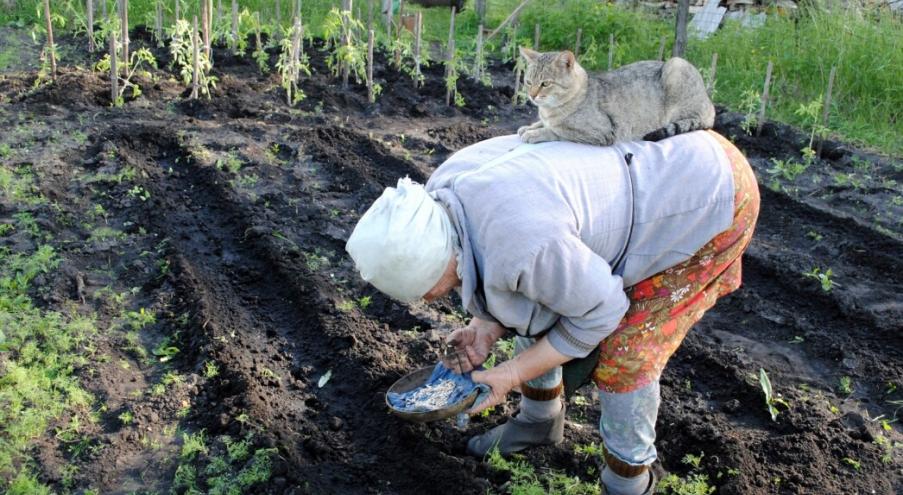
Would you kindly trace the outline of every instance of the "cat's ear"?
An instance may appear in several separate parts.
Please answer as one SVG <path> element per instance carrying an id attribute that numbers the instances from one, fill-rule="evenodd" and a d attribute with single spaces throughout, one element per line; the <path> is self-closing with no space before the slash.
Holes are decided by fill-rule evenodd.
<path id="1" fill-rule="evenodd" d="M 536 62 L 540 55 L 540 53 L 531 49 L 523 47 L 520 47 L 520 54 L 530 63 Z"/>
<path id="2" fill-rule="evenodd" d="M 562 67 L 568 69 L 572 69 L 576 63 L 576 59 L 574 54 L 569 50 L 564 50 L 559 56 L 558 60 Z"/>

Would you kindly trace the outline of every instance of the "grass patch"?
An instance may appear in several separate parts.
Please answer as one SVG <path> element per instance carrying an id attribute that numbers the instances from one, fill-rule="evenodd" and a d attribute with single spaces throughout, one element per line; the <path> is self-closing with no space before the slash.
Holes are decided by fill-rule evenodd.
<path id="1" fill-rule="evenodd" d="M 87 338 L 95 333 L 95 322 L 91 318 L 40 309 L 34 306 L 28 293 L 31 281 L 40 274 L 52 271 L 59 265 L 60 260 L 52 247 L 45 245 L 28 254 L 0 250 L 0 426 L 0 479 L 6 479 L 7 493 L 42 493 L 43 488 L 20 466 L 32 439 L 45 433 L 52 421 L 68 410 L 92 418 L 87 412 L 94 399 L 80 385 L 73 371 L 87 363 L 88 352 L 83 348 Z"/>
<path id="2" fill-rule="evenodd" d="M 245 493 L 256 493 L 252 488 L 270 479 L 272 459 L 277 449 L 253 449 L 250 435 L 241 440 L 235 440 L 228 436 L 220 436 L 215 446 L 208 446 L 207 441 L 202 432 L 195 435 L 183 434 L 182 462 L 178 465 L 174 474 L 173 485 L 173 493 L 205 493 L 211 495 L 239 495 Z"/>
<path id="3" fill-rule="evenodd" d="M 522 456 L 514 455 L 509 459 L 505 459 L 495 447 L 489 454 L 487 462 L 492 469 L 509 473 L 511 477 L 510 481 L 505 485 L 507 493 L 513 495 L 598 495 L 601 490 L 597 482 L 590 483 L 584 482 L 575 476 L 569 476 L 559 471 L 551 470 L 545 470 L 539 474 Z"/>

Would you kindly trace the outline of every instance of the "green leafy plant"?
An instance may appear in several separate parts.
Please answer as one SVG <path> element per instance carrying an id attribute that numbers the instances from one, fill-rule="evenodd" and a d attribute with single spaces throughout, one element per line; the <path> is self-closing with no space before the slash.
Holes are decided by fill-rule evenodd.
<path id="1" fill-rule="evenodd" d="M 142 93 L 140 86 L 131 81 L 136 74 L 142 74 L 149 78 L 150 74 L 145 67 L 157 68 L 157 62 L 152 52 L 146 48 L 141 48 L 130 53 L 130 62 L 127 66 L 127 73 L 118 75 L 119 83 L 118 96 L 113 102 L 113 106 L 120 106 L 124 104 L 124 94 L 127 89 L 131 89 L 131 98 L 138 98 Z M 111 62 L 109 54 L 105 54 L 101 60 L 94 64 L 94 70 L 98 72 L 105 72 L 109 73 L 111 70 Z"/>
<path id="2" fill-rule="evenodd" d="M 204 374 L 203 372 L 205 378 L 212 379 L 220 374 L 219 368 L 215 362 L 211 361 L 206 361 L 204 364 Z"/>
<path id="3" fill-rule="evenodd" d="M 819 97 L 808 102 L 800 104 L 794 113 L 803 119 L 804 123 L 808 123 L 811 127 L 810 138 L 807 146 L 801 150 L 806 164 L 810 164 L 814 161 L 816 153 L 813 147 L 816 136 L 822 138 L 827 135 L 828 129 L 819 123 L 823 104 L 823 98 L 820 94 Z"/>
<path id="4" fill-rule="evenodd" d="M 182 437 L 183 441 L 180 457 L 185 460 L 190 460 L 195 458 L 199 454 L 208 454 L 207 439 L 204 429 L 194 434 L 183 433 Z"/>
<path id="5" fill-rule="evenodd" d="M 697 456 L 689 453 L 682 458 L 682 463 L 690 467 L 691 471 L 684 479 L 672 473 L 664 477 L 658 484 L 656 491 L 658 493 L 677 495 L 708 495 L 715 492 L 716 487 L 710 485 L 708 475 L 704 474 L 698 472 L 705 453 L 701 453 Z"/>
<path id="6" fill-rule="evenodd" d="M 322 26 L 323 37 L 326 41 L 324 49 L 331 50 L 326 60 L 329 68 L 335 77 L 341 76 L 346 79 L 349 75 L 354 77 L 355 82 L 359 84 L 366 80 L 367 56 L 367 43 L 359 37 L 364 31 L 364 25 L 353 16 L 352 12 L 333 8 L 327 15 Z"/>
<path id="7" fill-rule="evenodd" d="M 820 283 L 821 289 L 825 292 L 830 292 L 835 287 L 841 287 L 832 279 L 833 273 L 831 267 L 823 271 L 817 267 L 813 267 L 809 272 L 803 272 L 804 277 L 814 279 Z"/>
<path id="8" fill-rule="evenodd" d="M 758 116 L 757 111 L 760 105 L 761 97 L 760 92 L 753 90 L 745 90 L 742 94 L 738 103 L 738 110 L 745 115 L 740 125 L 741 129 L 749 135 L 752 135 L 753 131 L 758 125 Z"/>
<path id="9" fill-rule="evenodd" d="M 760 368 L 759 378 L 759 382 L 764 394 L 766 405 L 773 421 L 776 421 L 779 412 L 777 408 L 777 404 L 789 409 L 790 407 L 789 403 L 774 393 L 771 382 L 764 368 Z"/>
<path id="10" fill-rule="evenodd" d="M 127 410 L 118 415 L 118 418 L 123 425 L 131 425 L 134 421 L 134 415 L 131 411 Z"/>
<path id="11" fill-rule="evenodd" d="M 838 383 L 838 392 L 843 395 L 848 396 L 853 393 L 853 384 L 852 379 L 848 376 L 840 376 Z"/>
<path id="12" fill-rule="evenodd" d="M 460 54 L 459 50 L 455 49 L 446 62 L 446 71 L 445 82 L 446 88 L 451 94 L 455 106 L 462 107 L 467 103 L 462 94 L 458 91 L 457 82 L 461 74 L 466 68 L 464 61 Z"/>
<path id="13" fill-rule="evenodd" d="M 285 34 L 280 42 L 281 50 L 276 63 L 276 67 L 281 79 L 281 86 L 285 91 L 288 106 L 293 106 L 305 98 L 305 94 L 298 85 L 300 74 L 311 75 L 307 56 L 303 51 L 303 28 L 300 22 L 296 22 Z"/>
<path id="14" fill-rule="evenodd" d="M 774 176 L 780 177 L 789 181 L 793 181 L 808 168 L 808 163 L 801 163 L 790 160 L 785 160 L 787 161 L 772 158 L 773 168 L 768 169 L 768 173 Z"/>
<path id="15" fill-rule="evenodd" d="M 194 73 L 192 35 L 193 27 L 185 20 L 179 19 L 169 30 L 170 42 L 171 68 L 176 68 L 184 85 L 189 86 L 193 84 Z M 198 57 L 198 87 L 199 93 L 210 98 L 211 90 L 215 88 L 218 81 L 218 77 L 210 75 L 213 65 L 205 50 L 199 50 Z"/>

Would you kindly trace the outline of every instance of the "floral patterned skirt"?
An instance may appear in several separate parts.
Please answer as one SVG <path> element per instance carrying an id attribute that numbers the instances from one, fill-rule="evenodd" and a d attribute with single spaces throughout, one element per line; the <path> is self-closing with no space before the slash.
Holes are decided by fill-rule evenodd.
<path id="1" fill-rule="evenodd" d="M 760 198 L 756 179 L 750 166 L 740 150 L 722 136 L 712 131 L 708 131 L 723 147 L 730 161 L 734 177 L 735 199 L 734 221 L 730 227 L 712 239 L 688 260 L 639 282 L 625 291 L 632 304 L 616 330 L 600 343 L 600 356 L 592 377 L 597 385 L 606 392 L 621 393 L 633 391 L 658 379 L 668 360 L 679 346 L 689 330 L 718 299 L 736 290 L 741 285 L 741 257 L 750 242 L 759 212 Z"/>

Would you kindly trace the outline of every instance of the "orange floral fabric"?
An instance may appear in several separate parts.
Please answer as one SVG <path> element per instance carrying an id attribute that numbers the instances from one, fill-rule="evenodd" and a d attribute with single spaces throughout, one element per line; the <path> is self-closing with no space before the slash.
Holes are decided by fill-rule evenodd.
<path id="1" fill-rule="evenodd" d="M 600 343 L 601 352 L 593 377 L 597 385 L 606 392 L 620 393 L 633 391 L 658 379 L 668 360 L 679 346 L 689 330 L 718 299 L 736 290 L 741 285 L 741 256 L 749 244 L 758 216 L 760 201 L 757 180 L 743 153 L 720 134 L 709 131 L 723 147 L 729 159 L 733 173 L 735 193 L 734 221 L 729 228 L 712 239 L 688 260 L 642 281 L 625 290 L 631 303 L 618 328 Z"/>

